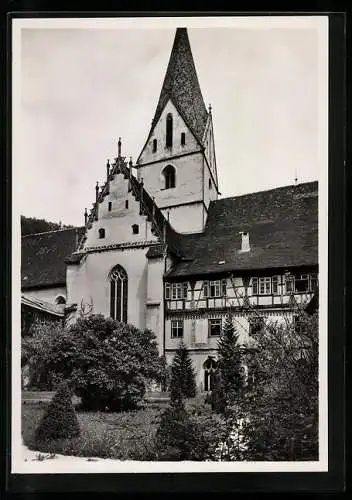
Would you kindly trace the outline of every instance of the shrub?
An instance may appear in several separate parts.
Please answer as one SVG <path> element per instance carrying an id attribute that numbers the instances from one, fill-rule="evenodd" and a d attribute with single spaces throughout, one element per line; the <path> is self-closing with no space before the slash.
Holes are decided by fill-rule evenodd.
<path id="1" fill-rule="evenodd" d="M 121 323 L 101 315 L 91 315 L 91 316 L 79 318 L 76 323 L 53 334 L 49 343 L 45 343 L 44 337 L 45 329 L 41 331 L 41 341 L 32 342 L 28 339 L 32 354 L 39 359 L 41 354 L 40 369 L 44 367 L 52 373 L 71 382 L 77 395 L 81 397 L 82 407 L 89 410 L 124 410 L 134 408 L 139 404 L 144 396 L 148 382 L 159 379 L 162 374 L 162 363 L 159 357 L 155 335 L 149 330 L 142 331 L 131 325 Z M 45 353 L 42 348 L 44 342 L 46 347 Z"/>
<path id="2" fill-rule="evenodd" d="M 318 314 L 310 316 L 303 311 L 297 310 L 297 319 L 283 324 L 268 324 L 256 343 L 256 348 L 250 350 L 249 357 L 256 377 L 252 387 L 246 394 L 242 403 L 243 413 L 248 417 L 243 430 L 247 441 L 246 460 L 318 460 Z"/>
<path id="3" fill-rule="evenodd" d="M 195 397 L 196 389 L 195 374 L 191 358 L 187 349 L 183 342 L 181 341 L 176 351 L 171 368 L 171 381 L 170 388 L 172 400 Z"/>
<path id="4" fill-rule="evenodd" d="M 61 383 L 58 389 L 41 420 L 35 432 L 35 441 L 37 442 L 77 437 L 80 432 L 80 430 L 76 414 L 73 406 L 69 389 L 66 383 Z"/>
<path id="5" fill-rule="evenodd" d="M 155 451 L 157 460 L 166 461 L 177 461 L 188 460 L 197 461 L 212 460 L 215 452 L 217 441 L 217 423 L 213 416 L 204 414 L 191 417 L 185 408 L 183 401 L 179 399 L 171 402 L 170 406 L 162 414 L 160 423 L 156 435 Z"/>

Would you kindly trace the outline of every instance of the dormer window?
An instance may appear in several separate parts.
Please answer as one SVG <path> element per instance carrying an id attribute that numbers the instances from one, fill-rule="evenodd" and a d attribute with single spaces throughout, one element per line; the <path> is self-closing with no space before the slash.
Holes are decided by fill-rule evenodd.
<path id="1" fill-rule="evenodd" d="M 99 236 L 99 239 L 101 239 L 105 238 L 105 230 L 104 228 L 100 228 L 98 232 Z"/>
<path id="2" fill-rule="evenodd" d="M 139 225 L 137 224 L 133 224 L 132 226 L 132 230 L 133 234 L 139 234 Z"/>
<path id="3" fill-rule="evenodd" d="M 155 153 L 156 153 L 157 149 L 157 139 L 153 139 L 152 146 L 152 152 Z"/>
<path id="4" fill-rule="evenodd" d="M 185 132 L 182 132 L 181 135 L 181 145 L 184 146 L 185 144 Z"/>
<path id="5" fill-rule="evenodd" d="M 173 118 L 171 113 L 168 113 L 166 120 L 166 146 L 167 148 L 171 148 L 173 143 Z"/>
<path id="6" fill-rule="evenodd" d="M 171 165 L 167 165 L 162 172 L 164 177 L 164 189 L 167 189 L 174 188 L 176 184 L 176 173 L 175 168 Z"/>

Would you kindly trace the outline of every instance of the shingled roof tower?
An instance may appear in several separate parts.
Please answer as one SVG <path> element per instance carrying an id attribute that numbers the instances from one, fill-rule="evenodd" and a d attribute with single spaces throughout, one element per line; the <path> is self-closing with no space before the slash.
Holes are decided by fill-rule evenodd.
<path id="1" fill-rule="evenodd" d="M 167 214 L 173 227 L 180 232 L 191 232 L 202 231 L 206 222 L 207 212 L 210 201 L 217 199 L 218 185 L 211 108 L 207 112 L 200 87 L 186 28 L 177 28 L 169 62 L 149 134 L 145 145 L 137 161 L 139 178 L 143 178 L 147 190 L 155 197 L 157 205 Z"/>

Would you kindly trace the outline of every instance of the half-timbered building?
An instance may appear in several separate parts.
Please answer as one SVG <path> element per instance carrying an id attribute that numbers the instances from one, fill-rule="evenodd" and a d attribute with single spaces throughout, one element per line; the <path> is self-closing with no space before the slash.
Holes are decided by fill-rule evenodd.
<path id="1" fill-rule="evenodd" d="M 199 390 L 211 390 L 211 375 L 216 368 L 216 347 L 226 313 L 231 307 L 241 342 L 259 334 L 266 322 L 294 314 L 294 304 L 309 304 L 316 292 L 318 280 L 318 182 L 312 182 L 227 198 L 220 199 L 211 107 L 206 107 L 202 96 L 186 28 L 178 28 L 153 121 L 140 155 L 135 163 L 122 154 L 122 144 L 119 138 L 116 158 L 107 164 L 104 183 L 96 186 L 96 195 L 92 209 L 85 212 L 84 230 L 74 250 L 66 255 L 65 300 L 70 311 L 69 320 L 74 321 L 82 307 L 155 332 L 160 350 L 170 364 L 181 338 L 188 347 L 197 373 Z"/>

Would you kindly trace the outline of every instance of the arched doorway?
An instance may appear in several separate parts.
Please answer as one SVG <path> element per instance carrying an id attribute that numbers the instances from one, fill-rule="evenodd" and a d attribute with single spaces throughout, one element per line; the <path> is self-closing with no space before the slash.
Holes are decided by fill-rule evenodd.
<path id="1" fill-rule="evenodd" d="M 128 291 L 128 279 L 127 274 L 125 270 L 122 266 L 118 265 L 110 272 L 110 314 L 111 318 L 124 323 L 127 323 L 127 313 Z"/>
<path id="2" fill-rule="evenodd" d="M 205 362 L 203 363 L 204 375 L 204 391 L 208 392 L 212 390 L 213 388 L 214 380 L 214 376 L 217 368 L 217 364 L 215 360 L 215 359 L 210 356 L 209 356 Z"/>

